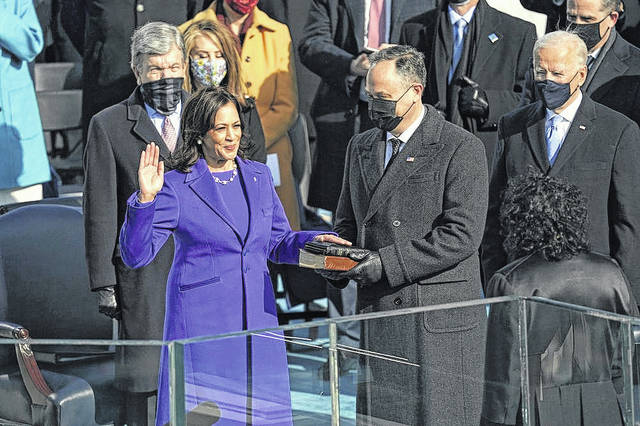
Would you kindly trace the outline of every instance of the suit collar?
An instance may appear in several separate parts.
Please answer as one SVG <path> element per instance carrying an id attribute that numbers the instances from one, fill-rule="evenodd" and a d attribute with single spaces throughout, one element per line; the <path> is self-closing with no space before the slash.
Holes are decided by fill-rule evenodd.
<path id="1" fill-rule="evenodd" d="M 357 46 L 358 47 L 358 51 L 362 51 L 364 47 L 363 45 L 364 37 L 364 9 L 364 0 L 346 0 L 345 5 L 346 9 L 351 21 Z"/>
<path id="2" fill-rule="evenodd" d="M 425 105 L 426 112 L 420 125 L 409 140 L 403 150 L 394 161 L 387 168 L 374 186 L 371 186 L 371 177 L 367 178 L 369 189 L 373 188 L 370 198 L 369 207 L 364 220 L 369 220 L 385 203 L 388 198 L 403 184 L 410 175 L 424 166 L 426 162 L 431 161 L 443 146 L 440 142 L 440 135 L 444 124 L 444 120 L 431 105 Z M 371 156 L 366 164 L 361 163 L 362 171 L 365 175 L 373 174 L 372 170 L 379 170 L 377 164 L 372 168 Z M 369 142 L 371 145 L 376 142 L 381 143 L 384 133 L 380 132 L 376 134 L 377 138 L 371 138 Z M 379 161 L 380 149 L 374 161 Z"/>
<path id="3" fill-rule="evenodd" d="M 126 101 L 127 111 L 127 119 L 133 122 L 132 132 L 144 143 L 144 146 L 152 142 L 159 146 L 160 150 L 160 156 L 165 160 L 171 159 L 171 154 L 146 111 L 139 86 L 138 85 Z M 183 107 L 188 98 L 188 94 L 182 90 L 182 99 Z M 182 137 L 179 133 L 178 140 L 178 147 L 182 142 Z"/>
<path id="4" fill-rule="evenodd" d="M 630 49 L 631 45 L 627 42 L 614 31 L 611 35 L 614 39 L 609 47 L 606 43 L 593 66 L 597 68 L 593 72 L 588 74 L 587 79 L 584 85 L 585 93 L 590 95 L 606 83 L 611 80 L 612 76 L 619 76 L 624 74 L 629 68 L 626 62 L 631 54 Z"/>
<path id="5" fill-rule="evenodd" d="M 556 175 L 559 171 L 567 162 L 571 157 L 577 148 L 587 140 L 593 129 L 593 122 L 596 118 L 595 105 L 593 101 L 587 96 L 583 94 L 583 98 L 569 129 L 564 141 L 561 146 L 554 164 L 551 168 L 550 175 Z"/>
<path id="6" fill-rule="evenodd" d="M 201 158 L 192 166 L 191 172 L 186 174 L 185 181 L 188 185 L 204 203 L 216 213 L 235 233 L 240 243 L 243 243 L 249 235 L 253 235 L 252 231 L 254 226 L 253 216 L 257 210 L 257 206 L 252 205 L 253 202 L 257 202 L 261 197 L 259 184 L 260 180 L 261 171 L 255 167 L 252 163 L 237 157 L 236 161 L 239 175 L 242 180 L 246 193 L 247 204 L 249 205 L 249 232 L 245 235 L 240 234 L 233 221 L 231 212 L 228 210 L 224 202 L 218 185 L 214 182 L 209 169 L 205 160 Z"/>
<path id="7" fill-rule="evenodd" d="M 472 63 L 472 79 L 479 74 L 484 66 L 492 57 L 501 45 L 505 43 L 504 36 L 500 31 L 502 20 L 500 13 L 495 13 L 494 9 L 483 0 L 478 3 L 474 16 L 476 21 L 475 25 L 477 38 L 475 41 L 476 48 L 471 59 Z"/>
<path id="8" fill-rule="evenodd" d="M 532 104 L 533 112 L 530 116 L 526 124 L 526 138 L 532 151 L 534 157 L 538 165 L 539 169 L 545 173 L 549 170 L 550 165 L 548 161 L 545 134 L 545 130 L 546 110 L 541 101 L 537 101 L 536 103 Z"/>

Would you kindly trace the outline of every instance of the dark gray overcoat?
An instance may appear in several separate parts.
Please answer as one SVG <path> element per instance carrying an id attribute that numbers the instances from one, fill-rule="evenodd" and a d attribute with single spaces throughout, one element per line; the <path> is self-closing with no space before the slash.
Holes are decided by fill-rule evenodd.
<path id="1" fill-rule="evenodd" d="M 167 166 L 171 155 L 148 115 L 138 89 L 136 89 L 129 98 L 98 113 L 91 121 L 84 156 L 85 184 L 84 191 L 84 210 L 86 249 L 91 289 L 118 284 L 118 296 L 122 314 L 120 325 L 120 338 L 148 340 L 153 339 L 162 340 L 163 330 L 166 282 L 173 258 L 174 247 L 172 238 L 162 248 L 152 263 L 145 267 L 134 270 L 128 268 L 122 263 L 117 245 L 119 232 L 125 216 L 128 197 L 139 188 L 137 173 L 141 153 L 149 143 L 154 142 L 160 147 L 160 156 Z M 159 365 L 160 347 L 145 347 L 119 346 L 117 353 L 117 382 L 121 389 L 131 392 L 148 392 L 156 389 Z M 188 95 L 183 91 L 183 105 Z M 183 143 L 180 136 L 178 144 Z"/>
<path id="2" fill-rule="evenodd" d="M 373 129 L 353 137 L 348 147 L 341 195 L 337 209 L 335 232 L 362 247 L 379 251 L 384 269 L 383 281 L 358 290 L 358 309 L 360 314 L 476 299 L 481 298 L 481 287 L 478 251 L 484 227 L 488 190 L 486 158 L 482 142 L 470 133 L 444 120 L 432 106 L 425 105 L 426 113 L 419 127 L 383 175 L 385 132 Z M 413 365 L 363 356 L 359 378 L 357 408 L 360 420 L 365 424 L 378 424 L 388 421 L 412 425 L 470 425 L 479 423 L 484 359 L 485 315 L 483 307 L 479 307 L 379 319 L 363 324 L 362 349 L 403 357 Z"/>

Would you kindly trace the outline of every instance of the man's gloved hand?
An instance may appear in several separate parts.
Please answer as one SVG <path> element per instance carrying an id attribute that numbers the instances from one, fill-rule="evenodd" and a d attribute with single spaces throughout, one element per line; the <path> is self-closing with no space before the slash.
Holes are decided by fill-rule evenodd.
<path id="1" fill-rule="evenodd" d="M 366 249 L 343 245 L 339 245 L 335 244 L 327 247 L 325 255 L 329 256 L 333 256 L 348 257 L 353 260 L 359 262 L 366 258 L 371 252 L 370 250 Z"/>
<path id="2" fill-rule="evenodd" d="M 350 270 L 342 273 L 342 278 L 352 279 L 362 286 L 369 286 L 376 283 L 382 279 L 383 275 L 383 267 L 380 256 L 377 252 L 370 251 L 368 255 L 357 265 Z"/>
<path id="3" fill-rule="evenodd" d="M 480 87 L 478 83 L 465 76 L 464 76 L 459 80 L 462 87 L 459 94 L 458 103 L 460 114 L 465 117 L 480 119 L 486 119 L 489 114 L 489 105 L 485 91 Z"/>
<path id="4" fill-rule="evenodd" d="M 96 290 L 98 297 L 98 308 L 99 312 L 104 314 L 110 318 L 121 319 L 121 314 L 120 307 L 117 300 L 115 286 L 106 286 L 108 287 L 103 287 Z"/>

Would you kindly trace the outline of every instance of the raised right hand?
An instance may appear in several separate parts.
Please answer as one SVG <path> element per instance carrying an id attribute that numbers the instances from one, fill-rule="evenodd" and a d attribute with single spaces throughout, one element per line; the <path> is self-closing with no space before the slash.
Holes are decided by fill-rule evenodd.
<path id="1" fill-rule="evenodd" d="M 153 143 L 147 145 L 146 150 L 142 152 L 139 165 L 138 174 L 139 187 L 140 191 L 139 196 L 139 200 L 144 203 L 153 201 L 157 193 L 162 189 L 164 178 L 164 162 L 159 160 L 159 147 Z"/>

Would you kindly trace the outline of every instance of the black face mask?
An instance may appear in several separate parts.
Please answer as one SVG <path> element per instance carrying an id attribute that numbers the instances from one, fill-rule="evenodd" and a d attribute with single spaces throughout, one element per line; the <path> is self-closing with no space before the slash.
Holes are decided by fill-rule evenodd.
<path id="1" fill-rule="evenodd" d="M 454 5 L 460 6 L 470 2 L 472 0 L 449 0 L 449 4 Z"/>
<path id="2" fill-rule="evenodd" d="M 573 32 L 581 38 L 585 43 L 588 51 L 591 51 L 600 40 L 607 34 L 611 27 L 608 27 L 604 35 L 600 36 L 600 24 L 610 16 L 608 15 L 597 23 L 585 24 L 570 23 L 567 27 L 567 31 Z"/>
<path id="3" fill-rule="evenodd" d="M 181 77 L 177 78 L 166 78 L 141 84 L 141 92 L 144 102 L 161 114 L 167 116 L 171 115 L 176 109 L 181 99 L 182 86 L 184 78 Z"/>
<path id="4" fill-rule="evenodd" d="M 369 117 L 377 128 L 389 132 L 396 128 L 400 123 L 404 117 L 409 111 L 415 102 L 408 108 L 402 116 L 396 116 L 396 110 L 397 102 L 414 86 L 410 86 L 397 100 L 390 100 L 374 98 L 369 95 L 368 109 Z"/>
<path id="5" fill-rule="evenodd" d="M 568 83 L 558 83 L 550 80 L 536 81 L 535 86 L 542 101 L 545 107 L 551 110 L 554 110 L 560 107 L 566 103 L 576 90 L 578 90 L 579 86 L 572 92 L 570 88 L 570 84 L 577 75 L 577 72 Z"/>

